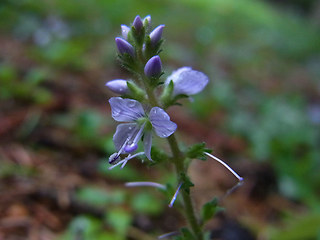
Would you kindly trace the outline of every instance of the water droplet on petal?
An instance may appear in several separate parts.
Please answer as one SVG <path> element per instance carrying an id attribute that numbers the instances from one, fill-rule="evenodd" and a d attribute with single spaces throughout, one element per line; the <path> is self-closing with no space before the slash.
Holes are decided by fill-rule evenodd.
<path id="1" fill-rule="evenodd" d="M 113 116 L 117 117 L 118 116 L 120 115 L 120 111 L 116 110 L 113 110 L 112 112 Z"/>

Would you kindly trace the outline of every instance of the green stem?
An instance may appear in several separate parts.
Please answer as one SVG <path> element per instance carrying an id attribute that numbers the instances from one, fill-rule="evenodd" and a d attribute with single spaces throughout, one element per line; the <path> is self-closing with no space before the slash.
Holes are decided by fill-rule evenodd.
<path id="1" fill-rule="evenodd" d="M 203 235 L 201 227 L 195 213 L 190 194 L 188 191 L 181 190 L 184 206 L 185 216 L 192 230 L 196 240 L 203 240 Z M 174 134 L 171 134 L 167 139 L 172 152 L 175 167 L 178 180 L 181 175 L 187 173 L 187 168 L 184 167 L 185 158 L 181 152 Z M 144 84 L 148 98 L 152 106 L 159 106 L 154 94 L 153 89 L 148 83 L 148 79 L 144 75 L 142 70 L 142 74 L 140 74 L 141 79 Z"/>
<path id="2" fill-rule="evenodd" d="M 181 192 L 183 198 L 185 214 L 189 224 L 197 240 L 203 240 L 203 235 L 202 230 L 196 217 L 194 208 L 192 202 L 190 193 L 182 189 Z M 173 133 L 172 135 L 168 137 L 168 141 L 172 152 L 177 175 L 178 177 L 182 174 L 187 172 L 187 169 L 185 169 L 184 164 L 184 158 L 180 150 L 175 137 Z"/>
<path id="3" fill-rule="evenodd" d="M 153 107 L 155 106 L 159 106 L 159 105 L 156 98 L 155 97 L 153 92 L 153 88 L 146 82 L 149 80 L 144 77 L 143 80 L 145 87 L 146 93 L 147 91 L 148 98 L 150 102 L 150 103 Z"/>

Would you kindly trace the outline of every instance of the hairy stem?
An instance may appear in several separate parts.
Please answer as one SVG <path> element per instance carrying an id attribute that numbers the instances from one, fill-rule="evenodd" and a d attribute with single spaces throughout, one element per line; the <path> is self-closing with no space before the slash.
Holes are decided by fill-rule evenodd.
<path id="1" fill-rule="evenodd" d="M 199 222 L 196 217 L 195 211 L 193 206 L 190 193 L 185 191 L 186 190 L 182 190 L 181 192 L 183 199 L 185 214 L 185 215 L 192 230 L 197 240 L 202 240 L 203 238 L 203 234 Z M 186 170 L 184 164 L 184 158 L 180 150 L 175 137 L 173 133 L 172 135 L 168 137 L 168 141 L 172 152 L 177 175 L 178 179 L 184 172 L 184 174 L 188 171 Z"/>
<path id="2" fill-rule="evenodd" d="M 182 194 L 183 202 L 184 206 L 185 216 L 191 228 L 196 240 L 203 240 L 203 234 L 198 220 L 196 216 L 194 207 L 193 206 L 191 197 L 190 193 L 182 189 L 181 194 Z M 177 176 L 178 182 L 181 175 L 183 174 L 187 175 L 187 168 L 184 166 L 185 158 L 180 150 L 180 149 L 174 134 L 171 134 L 167 139 L 172 152 L 175 167 Z M 151 105 L 154 106 L 160 106 L 154 94 L 153 89 L 148 83 L 148 79 L 144 75 L 142 70 L 140 76 L 144 84 L 147 95 Z"/>

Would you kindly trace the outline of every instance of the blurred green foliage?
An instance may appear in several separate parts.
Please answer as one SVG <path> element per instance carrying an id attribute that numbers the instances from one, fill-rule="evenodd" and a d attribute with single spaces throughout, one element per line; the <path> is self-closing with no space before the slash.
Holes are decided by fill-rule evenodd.
<path id="1" fill-rule="evenodd" d="M 296 216 L 291 216 L 291 218 L 287 220 L 287 224 L 288 226 L 284 229 L 279 230 L 273 229 L 274 230 L 270 238 L 271 240 L 275 240 L 279 239 L 284 240 L 289 240 L 312 239 L 319 239 L 320 235 L 320 215 L 312 213 L 307 215 L 298 217 Z"/>
<path id="2" fill-rule="evenodd" d="M 63 235 L 58 238 L 60 240 L 78 239 L 87 240 L 93 239 L 102 240 L 123 240 L 124 238 L 120 235 L 116 233 L 106 231 L 106 229 L 104 229 L 104 224 L 98 219 L 88 216 L 79 216 L 75 218 L 74 218 L 72 222 L 70 224 L 68 229 Z"/>
<path id="3" fill-rule="evenodd" d="M 166 24 L 164 35 L 167 40 L 162 54 L 163 62 L 168 61 L 167 74 L 176 67 L 190 65 L 207 73 L 212 81 L 204 93 L 195 97 L 195 101 L 189 105 L 193 114 L 198 120 L 211 124 L 208 118 L 214 114 L 223 114 L 223 121 L 214 124 L 221 130 L 241 138 L 249 146 L 245 153 L 239 153 L 255 161 L 269 161 L 277 172 L 280 193 L 291 199 L 300 201 L 314 211 L 319 211 L 319 197 L 320 177 L 318 173 L 320 153 L 319 145 L 320 133 L 319 129 L 320 119 L 311 109 L 320 110 L 319 100 L 316 96 L 320 77 L 320 29 L 310 19 L 279 11 L 262 1 L 246 0 L 181 0 L 177 1 L 119 0 L 68 0 L 35 1 L 31 0 L 3 0 L 0 5 L 0 33 L 12 36 L 16 41 L 23 42 L 27 47 L 26 54 L 37 66 L 24 71 L 8 56 L 0 56 L 0 100 L 5 101 L 11 99 L 31 104 L 46 104 L 53 100 L 53 94 L 48 85 L 54 75 L 57 79 L 62 78 L 64 71 L 79 73 L 98 71 L 107 72 L 115 67 L 114 59 L 116 54 L 114 37 L 120 34 L 120 24 L 128 24 L 139 13 L 142 17 L 151 13 L 154 24 Z M 130 213 L 122 208 L 126 198 L 122 192 L 108 192 L 91 186 L 78 190 L 77 197 L 84 202 L 102 207 L 119 202 L 119 208 L 111 209 L 106 218 L 106 225 L 112 226 L 113 231 L 105 231 L 105 223 L 88 216 L 79 216 L 72 221 L 62 239 L 100 239 L 123 239 L 123 235 L 117 234 L 129 226 L 132 220 Z M 111 134 L 104 136 L 101 130 L 105 125 L 106 117 L 91 109 L 82 109 L 55 116 L 52 123 L 71 132 L 69 142 L 79 146 L 89 146 L 111 154 L 113 150 Z M 314 240 L 319 234 L 319 216 L 310 215 L 303 219 L 293 219 L 288 225 L 288 231 L 275 230 L 273 239 L 295 239 L 291 236 Z M 148 193 L 141 193 L 131 199 L 130 208 L 149 214 L 158 214 L 161 210 L 161 203 Z M 125 181 L 142 180 L 139 172 L 130 165 L 123 169 L 116 168 L 111 171 L 107 170 L 106 160 L 104 158 L 98 168 L 101 174 L 117 180 Z M 0 170 L 0 176 L 12 175 L 12 165 L 5 165 Z M 17 174 L 26 175 L 30 174 L 29 169 L 17 168 Z"/>
<path id="4" fill-rule="evenodd" d="M 29 101 L 36 104 L 46 104 L 52 100 L 52 95 L 50 91 L 40 85 L 47 79 L 48 72 L 43 69 L 39 68 L 30 69 L 25 75 L 22 79 L 13 64 L 5 63 L 0 64 L 0 86 L 1 84 L 0 93 L 0 100 L 14 99 L 22 101 Z"/>
<path id="5" fill-rule="evenodd" d="M 87 186 L 78 190 L 76 196 L 79 201 L 95 206 L 105 206 L 115 204 L 123 204 L 126 198 L 126 194 L 122 191 L 111 191 L 107 192 L 106 190 L 102 189 L 92 186 Z"/>

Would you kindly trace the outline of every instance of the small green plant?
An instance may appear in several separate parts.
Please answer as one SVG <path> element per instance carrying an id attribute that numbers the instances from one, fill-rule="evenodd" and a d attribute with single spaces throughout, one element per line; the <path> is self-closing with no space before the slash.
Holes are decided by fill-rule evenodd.
<path id="1" fill-rule="evenodd" d="M 172 163 L 175 167 L 177 188 L 169 204 L 171 208 L 177 198 L 181 194 L 183 205 L 183 211 L 188 222 L 188 227 L 181 228 L 180 233 L 165 234 L 160 238 L 177 235 L 177 239 L 192 239 L 203 240 L 208 235 L 204 233 L 203 225 L 219 210 L 216 199 L 205 204 L 200 215 L 195 212 L 190 193 L 190 188 L 194 186 L 187 173 L 192 159 L 206 160 L 208 156 L 225 166 L 240 182 L 244 180 L 225 163 L 216 157 L 210 154 L 211 150 L 206 148 L 204 143 L 193 145 L 183 151 L 175 135 L 177 124 L 172 121 L 166 110 L 172 106 L 181 105 L 180 100 L 201 92 L 209 82 L 209 78 L 203 73 L 188 67 L 182 67 L 172 73 L 166 80 L 162 80 L 163 70 L 160 54 L 163 41 L 162 34 L 165 26 L 161 25 L 152 30 L 151 25 L 151 17 L 147 16 L 143 19 L 137 16 L 130 27 L 121 25 L 122 37 L 115 38 L 116 45 L 118 50 L 118 56 L 121 66 L 132 74 L 132 80 L 116 79 L 108 82 L 105 86 L 122 97 L 112 97 L 109 101 L 113 119 L 120 123 L 117 127 L 113 139 L 116 150 L 109 158 L 110 169 L 120 166 L 121 169 L 131 160 L 140 157 L 142 161 L 146 159 L 154 166 L 166 162 Z M 155 136 L 166 139 L 171 150 L 171 154 L 166 153 L 153 144 L 152 139 Z M 162 184 L 151 182 L 130 182 L 125 185 L 129 187 L 144 186 L 149 186 L 158 188 L 164 191 L 169 191 L 168 187 Z M 139 151 L 139 142 L 143 142 L 143 150 Z"/>

